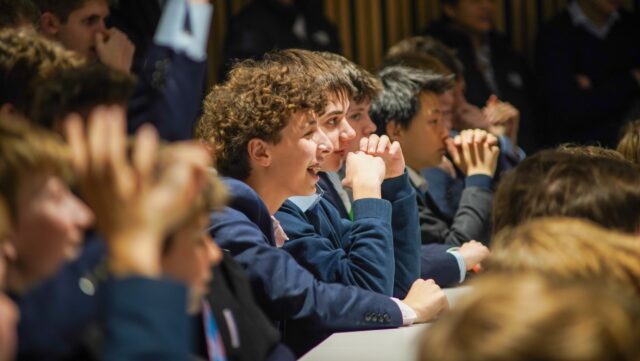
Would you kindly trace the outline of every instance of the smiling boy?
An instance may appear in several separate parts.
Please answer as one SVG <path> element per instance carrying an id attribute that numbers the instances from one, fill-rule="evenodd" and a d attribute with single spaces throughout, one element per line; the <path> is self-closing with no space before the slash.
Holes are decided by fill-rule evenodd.
<path id="1" fill-rule="evenodd" d="M 292 65 L 286 65 L 270 57 L 260 61 L 245 61 L 236 65 L 226 83 L 215 87 L 205 101 L 205 111 L 198 128 L 199 138 L 209 142 L 215 149 L 219 172 L 237 179 L 226 181 L 231 193 L 230 206 L 223 212 L 212 215 L 211 234 L 221 247 L 229 250 L 246 271 L 258 303 L 273 322 L 281 326 L 285 343 L 299 356 L 334 332 L 392 327 L 429 320 L 448 306 L 446 298 L 433 281 L 417 280 L 403 301 L 362 289 L 322 281 L 299 265 L 289 253 L 275 246 L 287 240 L 277 223 L 273 222 L 272 217 L 288 197 L 315 193 L 321 163 L 332 150 L 332 143 L 318 127 L 316 113 L 321 113 L 327 104 L 327 95 L 331 88 L 344 81 L 338 73 L 330 72 L 318 78 L 297 70 L 312 63 L 320 67 L 331 68 L 318 55 L 306 52 L 293 55 Z"/>

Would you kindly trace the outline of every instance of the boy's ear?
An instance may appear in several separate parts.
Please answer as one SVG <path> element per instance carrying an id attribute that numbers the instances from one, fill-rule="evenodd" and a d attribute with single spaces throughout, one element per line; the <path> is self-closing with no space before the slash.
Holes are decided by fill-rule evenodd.
<path id="1" fill-rule="evenodd" d="M 401 126 L 396 122 L 392 120 L 386 123 L 385 128 L 385 132 L 389 138 L 393 141 L 398 141 L 401 136 L 402 136 L 403 130 Z"/>
<path id="2" fill-rule="evenodd" d="M 59 30 L 61 23 L 58 17 L 54 14 L 50 12 L 43 12 L 40 18 L 40 27 L 42 32 L 47 36 L 51 37 L 55 37 Z"/>
<path id="3" fill-rule="evenodd" d="M 247 151 L 251 162 L 263 167 L 267 167 L 271 165 L 272 159 L 269 144 L 262 139 L 254 138 L 249 141 L 247 147 Z"/>

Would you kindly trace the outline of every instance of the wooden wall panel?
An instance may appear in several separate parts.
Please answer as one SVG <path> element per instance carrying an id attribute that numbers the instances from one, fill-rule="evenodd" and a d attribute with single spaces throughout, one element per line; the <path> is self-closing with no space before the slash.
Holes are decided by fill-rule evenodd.
<path id="1" fill-rule="evenodd" d="M 387 49 L 401 39 L 416 34 L 427 26 L 429 22 L 440 19 L 442 8 L 440 0 L 325 0 L 325 14 L 337 27 L 344 55 L 368 69 L 373 70 L 379 65 Z M 536 34 L 540 25 L 551 18 L 566 6 L 568 0 L 494 0 L 496 8 L 496 28 L 506 33 L 516 49 L 531 57 Z M 215 9 L 209 47 L 209 81 L 212 85 L 217 80 L 229 18 L 252 0 L 212 0 Z M 640 0 L 623 0 L 627 9 L 639 9 Z"/>

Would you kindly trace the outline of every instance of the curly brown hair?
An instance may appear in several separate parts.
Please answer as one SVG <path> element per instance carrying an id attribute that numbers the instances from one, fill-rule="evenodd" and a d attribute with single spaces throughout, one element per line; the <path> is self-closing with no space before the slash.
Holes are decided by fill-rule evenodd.
<path id="1" fill-rule="evenodd" d="M 318 52 L 300 49 L 286 49 L 271 52 L 264 55 L 264 60 L 268 62 L 273 62 L 291 68 L 292 72 L 297 72 L 304 73 L 313 80 L 315 86 L 326 92 L 334 94 L 339 98 L 345 97 L 352 98 L 357 94 L 357 90 L 347 74 L 346 75 L 340 65 L 328 60 Z M 317 114 L 323 115 L 324 109 Z"/>
<path id="2" fill-rule="evenodd" d="M 247 150 L 249 140 L 257 138 L 276 144 L 280 141 L 280 132 L 288 123 L 293 114 L 299 112 L 311 112 L 320 113 L 326 104 L 328 95 L 325 89 L 318 87 L 310 73 L 298 71 L 297 67 L 284 65 L 278 62 L 265 60 L 260 61 L 246 60 L 236 64 L 229 74 L 229 80 L 225 83 L 214 87 L 204 100 L 203 113 L 196 127 L 196 137 L 212 145 L 215 150 L 216 165 L 221 174 L 242 180 L 248 178 L 251 170 Z"/>
<path id="3" fill-rule="evenodd" d="M 26 115 L 31 107 L 35 92 L 38 85 L 58 70 L 76 67 L 85 62 L 76 54 L 63 48 L 59 45 L 33 32 L 5 29 L 0 31 L 0 77 L 2 81 L 0 88 L 0 104 L 9 103 L 13 105 L 19 113 Z"/>

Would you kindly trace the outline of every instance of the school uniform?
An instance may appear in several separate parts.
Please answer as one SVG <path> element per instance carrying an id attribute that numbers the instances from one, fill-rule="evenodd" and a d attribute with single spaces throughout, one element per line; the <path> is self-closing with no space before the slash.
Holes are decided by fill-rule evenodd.
<path id="1" fill-rule="evenodd" d="M 211 216 L 210 234 L 222 248 L 230 251 L 236 261 L 242 265 L 246 272 L 257 302 L 265 313 L 274 324 L 280 327 L 285 344 L 291 347 L 297 357 L 302 355 L 334 332 L 386 328 L 395 327 L 412 322 L 402 305 L 387 296 L 352 286 L 322 282 L 299 264 L 287 251 L 277 248 L 272 219 L 265 204 L 254 190 L 240 180 L 224 179 L 230 193 L 230 205 L 220 212 L 214 212 Z"/>
<path id="2" fill-rule="evenodd" d="M 319 279 L 325 282 L 333 282 L 356 286 L 376 292 L 404 299 L 412 283 L 420 276 L 419 261 L 420 246 L 417 213 L 414 191 L 406 174 L 384 181 L 381 187 L 382 199 L 367 198 L 358 200 L 352 203 L 353 221 L 343 219 L 330 201 L 319 195 L 304 197 L 293 197 L 286 201 L 275 215 L 280 222 L 288 238 L 282 248 L 291 253 L 296 260 Z M 319 198 L 317 204 L 307 207 L 309 199 Z"/>

